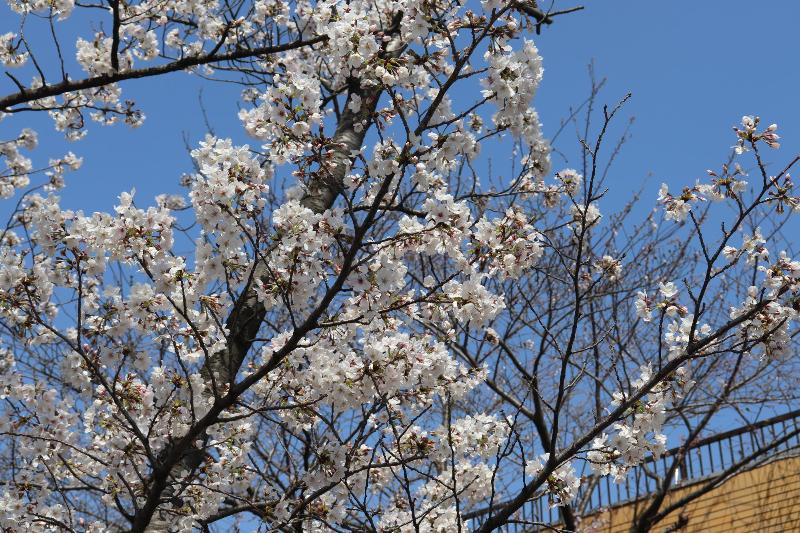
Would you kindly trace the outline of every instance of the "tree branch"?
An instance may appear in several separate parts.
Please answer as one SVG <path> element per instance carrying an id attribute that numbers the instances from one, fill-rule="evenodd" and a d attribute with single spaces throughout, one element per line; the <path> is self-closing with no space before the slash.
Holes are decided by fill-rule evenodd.
<path id="1" fill-rule="evenodd" d="M 201 56 L 186 57 L 163 65 L 131 70 L 87 78 L 80 80 L 68 80 L 55 84 L 47 85 L 34 89 L 28 89 L 20 86 L 20 91 L 0 98 L 0 111 L 9 113 L 13 112 L 12 106 L 62 94 L 86 89 L 97 88 L 121 81 L 155 76 L 183 70 L 194 66 L 240 59 L 262 55 L 268 55 L 316 44 L 328 40 L 327 34 L 306 40 L 299 40 L 285 44 L 273 46 L 239 50 L 223 54 L 213 53 Z"/>

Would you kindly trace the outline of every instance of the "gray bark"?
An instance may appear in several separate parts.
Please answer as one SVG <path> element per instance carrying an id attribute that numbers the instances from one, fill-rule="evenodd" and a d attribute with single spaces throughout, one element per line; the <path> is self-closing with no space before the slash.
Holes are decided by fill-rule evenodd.
<path id="1" fill-rule="evenodd" d="M 331 207 L 342 190 L 344 178 L 353 161 L 352 153 L 360 150 L 383 91 L 380 83 L 364 87 L 357 80 L 353 83 L 348 96 L 348 103 L 353 93 L 361 97 L 361 107 L 356 113 L 346 105 L 340 117 L 325 160 L 311 177 L 301 204 L 316 213 L 321 213 Z M 212 382 L 220 395 L 224 395 L 226 389 L 234 384 L 239 370 L 252 345 L 266 313 L 252 285 L 245 287 L 225 324 L 229 331 L 227 349 L 211 355 L 202 373 L 211 388 Z M 169 506 L 174 487 L 168 480 L 182 471 L 192 471 L 203 461 L 203 454 L 194 448 L 183 451 L 180 460 L 170 467 L 166 476 L 153 474 L 153 483 L 161 484 L 158 507 Z M 132 530 L 151 533 L 176 533 L 168 509 L 154 510 L 151 505 L 151 509 L 139 511 L 152 516 L 136 516 Z M 388 44 L 384 52 L 386 57 L 398 57 L 403 48 L 397 35 L 402 14 L 398 14 L 393 22 L 392 32 L 395 36 Z M 254 266 L 253 278 L 268 279 L 267 266 L 262 262 L 257 262 Z M 367 124 L 357 129 L 356 124 Z"/>

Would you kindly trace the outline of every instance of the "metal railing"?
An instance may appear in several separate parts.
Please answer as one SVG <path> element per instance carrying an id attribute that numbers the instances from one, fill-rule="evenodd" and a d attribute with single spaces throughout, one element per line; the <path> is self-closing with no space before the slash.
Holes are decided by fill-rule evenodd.
<path id="1" fill-rule="evenodd" d="M 765 461 L 800 452 L 800 410 L 798 410 L 698 440 L 685 445 L 668 450 L 660 458 L 650 457 L 640 465 L 630 469 L 625 479 L 617 483 L 608 476 L 600 477 L 588 476 L 583 479 L 582 487 L 575 502 L 575 514 L 582 516 L 590 515 L 601 510 L 645 498 L 659 490 L 661 482 L 671 469 L 674 460 L 684 453 L 683 459 L 675 470 L 670 490 L 724 474 L 737 472 Z M 544 496 L 529 502 L 515 515 L 514 521 L 499 530 L 509 533 L 533 532 L 546 529 L 535 525 L 555 525 L 562 521 L 559 509 L 550 507 L 548 499 Z M 480 519 L 472 525 L 479 525 Z"/>

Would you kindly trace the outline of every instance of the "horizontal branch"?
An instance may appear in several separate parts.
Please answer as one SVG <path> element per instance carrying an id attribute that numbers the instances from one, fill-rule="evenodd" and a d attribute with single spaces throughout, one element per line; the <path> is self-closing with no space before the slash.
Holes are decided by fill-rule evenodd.
<path id="1" fill-rule="evenodd" d="M 578 11 L 583 10 L 585 6 L 579 6 L 555 12 L 546 12 L 535 6 L 537 5 L 523 2 L 515 2 L 514 7 L 530 16 L 534 17 L 539 24 L 553 24 L 553 17 L 560 15 L 572 13 Z"/>
<path id="2" fill-rule="evenodd" d="M 35 89 L 22 89 L 18 92 L 0 98 L 0 111 L 11 112 L 11 106 L 81 90 L 95 88 L 130 79 L 137 79 L 170 73 L 201 65 L 229 61 L 262 55 L 268 55 L 312 45 L 325 41 L 329 38 L 326 34 L 307 40 L 299 40 L 280 45 L 248 49 L 241 49 L 233 52 L 221 54 L 211 53 L 206 55 L 185 57 L 167 64 L 140 69 L 136 69 L 77 80 L 66 80 L 56 84 L 44 85 Z"/>

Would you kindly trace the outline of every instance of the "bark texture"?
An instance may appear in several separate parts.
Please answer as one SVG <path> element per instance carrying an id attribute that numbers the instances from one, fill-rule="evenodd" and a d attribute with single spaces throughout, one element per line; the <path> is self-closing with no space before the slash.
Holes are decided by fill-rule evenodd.
<path id="1" fill-rule="evenodd" d="M 362 85 L 359 80 L 353 80 L 348 97 L 348 103 L 353 94 L 361 97 L 361 108 L 354 112 L 346 104 L 340 117 L 325 160 L 307 183 L 307 190 L 300 202 L 303 206 L 319 214 L 332 207 L 343 187 L 343 180 L 353 161 L 353 154 L 360 150 L 383 91 L 381 83 Z M 236 381 L 236 377 L 267 313 L 259 299 L 251 282 L 240 294 L 226 323 L 229 332 L 226 349 L 211 355 L 202 373 L 212 391 L 214 386 L 221 397 Z M 132 531 L 143 531 L 149 533 L 178 533 L 172 525 L 169 512 L 159 512 L 157 508 L 172 504 L 175 485 L 170 482 L 170 478 L 177 478 L 179 473 L 196 469 L 203 460 L 203 453 L 193 447 L 182 452 L 179 461 L 153 476 L 154 489 L 150 495 L 158 494 L 158 502 L 147 501 L 150 505 L 142 508 L 135 518 Z M 390 30 L 393 37 L 384 50 L 385 57 L 398 57 L 403 48 L 398 36 L 401 13 L 397 13 Z M 268 275 L 267 265 L 260 261 L 255 263 L 252 279 L 266 279 Z"/>

